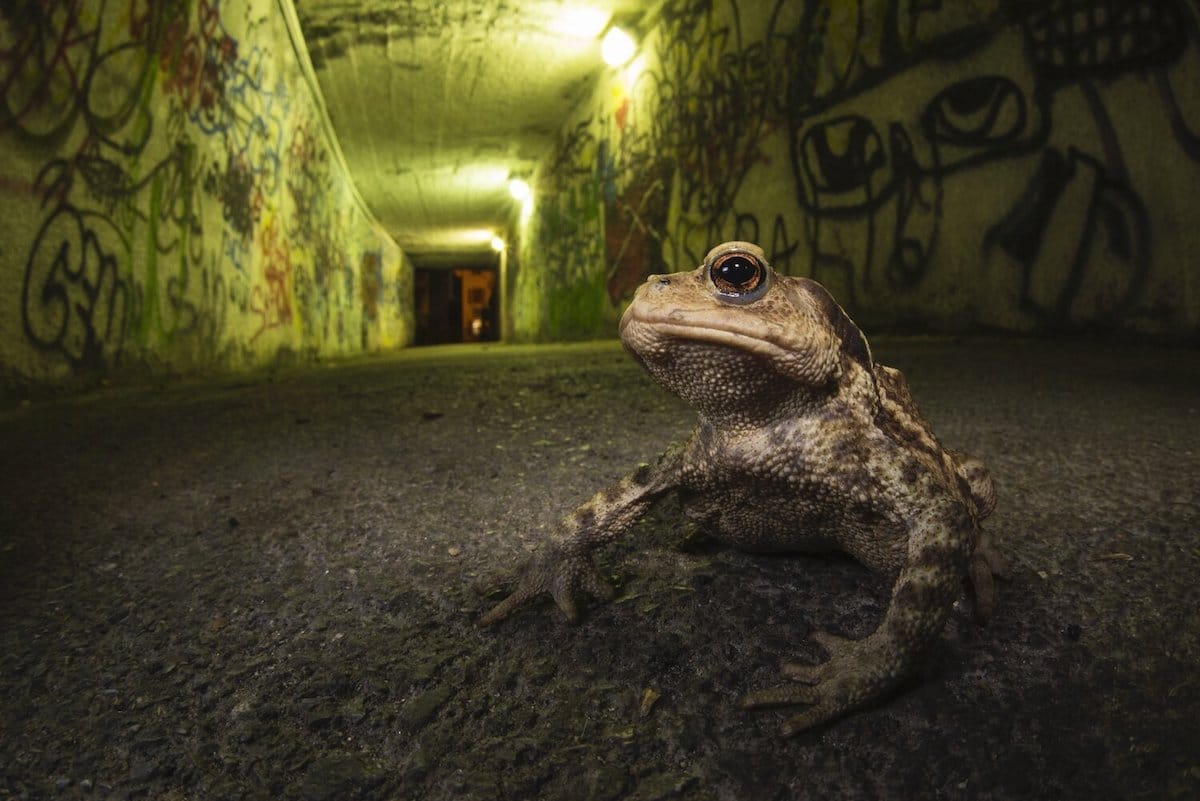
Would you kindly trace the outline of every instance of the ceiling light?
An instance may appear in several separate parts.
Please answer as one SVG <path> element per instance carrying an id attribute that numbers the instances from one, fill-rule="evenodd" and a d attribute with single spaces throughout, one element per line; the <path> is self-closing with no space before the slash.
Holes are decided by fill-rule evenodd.
<path id="1" fill-rule="evenodd" d="M 630 60 L 636 51 L 636 46 L 630 35 L 617 27 L 611 27 L 601 42 L 601 54 L 605 63 L 614 67 L 622 66 Z"/>
<path id="2" fill-rule="evenodd" d="M 459 237 L 460 241 L 467 243 L 482 244 L 489 243 L 495 235 L 493 231 L 489 229 L 468 229 L 460 232 Z"/>
<path id="3" fill-rule="evenodd" d="M 528 183 L 522 179 L 514 178 L 509 181 L 509 190 L 512 197 L 519 202 L 523 202 L 531 197 L 532 191 Z"/>
<path id="4" fill-rule="evenodd" d="M 550 23 L 549 28 L 557 34 L 580 39 L 593 39 L 601 33 L 609 22 L 609 13 L 593 8 L 568 8 L 559 13 Z"/>
<path id="5" fill-rule="evenodd" d="M 504 251 L 506 244 L 502 238 L 498 236 L 493 236 L 490 241 L 490 247 L 495 251 L 499 253 Z"/>

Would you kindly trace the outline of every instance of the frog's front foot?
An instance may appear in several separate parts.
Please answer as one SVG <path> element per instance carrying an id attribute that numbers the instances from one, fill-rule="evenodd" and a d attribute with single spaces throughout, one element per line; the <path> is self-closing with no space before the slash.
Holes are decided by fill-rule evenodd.
<path id="1" fill-rule="evenodd" d="M 520 569 L 513 591 L 477 621 L 479 626 L 489 626 L 505 618 L 522 604 L 544 593 L 549 593 L 558 607 L 571 623 L 577 622 L 579 615 L 576 597 L 581 590 L 600 600 L 611 600 L 615 591 L 595 568 L 587 552 L 551 542 L 535 555 Z"/>
<path id="2" fill-rule="evenodd" d="M 805 704 L 809 708 L 788 719 L 781 729 L 782 736 L 787 737 L 839 717 L 877 695 L 902 676 L 895 654 L 889 654 L 876 634 L 861 640 L 851 640 L 824 632 L 814 632 L 812 636 L 829 654 L 826 660 L 818 664 L 784 663 L 782 673 L 797 683 L 751 693 L 742 698 L 741 705 L 745 708 Z M 896 669 L 887 668 L 891 663 L 896 663 Z"/>

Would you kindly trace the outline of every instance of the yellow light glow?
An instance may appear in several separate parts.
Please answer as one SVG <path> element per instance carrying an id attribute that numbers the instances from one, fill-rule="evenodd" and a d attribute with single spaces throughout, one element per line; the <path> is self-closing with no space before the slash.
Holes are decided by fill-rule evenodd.
<path id="1" fill-rule="evenodd" d="M 493 236 L 490 241 L 490 247 L 498 253 L 504 251 L 506 244 L 502 238 L 498 236 Z"/>
<path id="2" fill-rule="evenodd" d="M 626 91 L 631 91 L 645 68 L 645 55 L 640 55 L 625 67 L 621 75 L 621 81 Z"/>
<path id="3" fill-rule="evenodd" d="M 575 7 L 563 9 L 550 23 L 550 29 L 555 33 L 565 36 L 582 39 L 593 39 L 599 35 L 608 24 L 609 16 L 607 12 L 592 8 Z"/>
<path id="4" fill-rule="evenodd" d="M 617 67 L 622 66 L 630 60 L 636 51 L 636 45 L 630 35 L 617 27 L 612 27 L 604 37 L 601 43 L 601 54 L 604 62 L 610 66 Z"/>
<path id="5" fill-rule="evenodd" d="M 479 244 L 489 243 L 495 235 L 493 231 L 489 229 L 469 229 L 461 232 L 461 242 Z"/>
<path id="6" fill-rule="evenodd" d="M 514 178 L 509 181 L 509 188 L 510 194 L 516 201 L 523 202 L 531 197 L 532 192 L 531 188 L 527 182 L 518 178 Z"/>

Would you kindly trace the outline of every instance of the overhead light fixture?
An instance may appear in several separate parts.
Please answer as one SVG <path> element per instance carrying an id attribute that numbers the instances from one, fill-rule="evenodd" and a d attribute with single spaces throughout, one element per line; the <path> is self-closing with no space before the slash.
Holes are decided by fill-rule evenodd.
<path id="1" fill-rule="evenodd" d="M 461 243 L 466 244 L 482 245 L 489 243 L 495 235 L 493 230 L 485 228 L 479 229 L 471 229 L 461 230 L 456 237 Z"/>
<path id="2" fill-rule="evenodd" d="M 627 63 L 633 56 L 636 50 L 636 44 L 630 35 L 621 29 L 614 26 L 608 30 L 601 43 L 601 54 L 605 63 L 613 67 L 619 67 Z"/>
<path id="3" fill-rule="evenodd" d="M 531 197 L 532 191 L 530 186 L 525 180 L 518 178 L 514 178 L 509 181 L 509 191 L 511 196 L 519 202 L 523 202 L 527 200 Z"/>
<path id="4" fill-rule="evenodd" d="M 493 235 L 490 241 L 490 246 L 492 250 L 498 253 L 503 252 L 506 246 L 504 239 L 497 235 Z"/>
<path id="5" fill-rule="evenodd" d="M 608 13 L 594 8 L 575 7 L 565 9 L 550 22 L 550 29 L 557 34 L 580 39 L 593 39 L 601 34 L 607 25 L 610 17 Z"/>

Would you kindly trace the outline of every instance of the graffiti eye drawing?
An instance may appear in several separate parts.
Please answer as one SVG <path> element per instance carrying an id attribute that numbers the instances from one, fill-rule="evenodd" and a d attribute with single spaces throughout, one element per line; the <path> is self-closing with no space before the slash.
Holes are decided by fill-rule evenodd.
<path id="1" fill-rule="evenodd" d="M 955 84 L 941 91 L 928 106 L 922 117 L 923 127 L 930 141 L 965 147 L 995 147 L 1014 143 L 1025 131 L 1028 113 L 1022 90 L 1010 79 L 1000 76 L 978 76 Z"/>
<path id="2" fill-rule="evenodd" d="M 821 123 L 809 130 L 803 137 L 800 147 L 800 153 L 809 193 L 809 201 L 821 206 L 860 207 L 869 205 L 886 193 L 883 181 L 876 179 L 886 168 L 888 159 L 880 137 L 874 125 L 867 119 L 855 115 Z"/>

